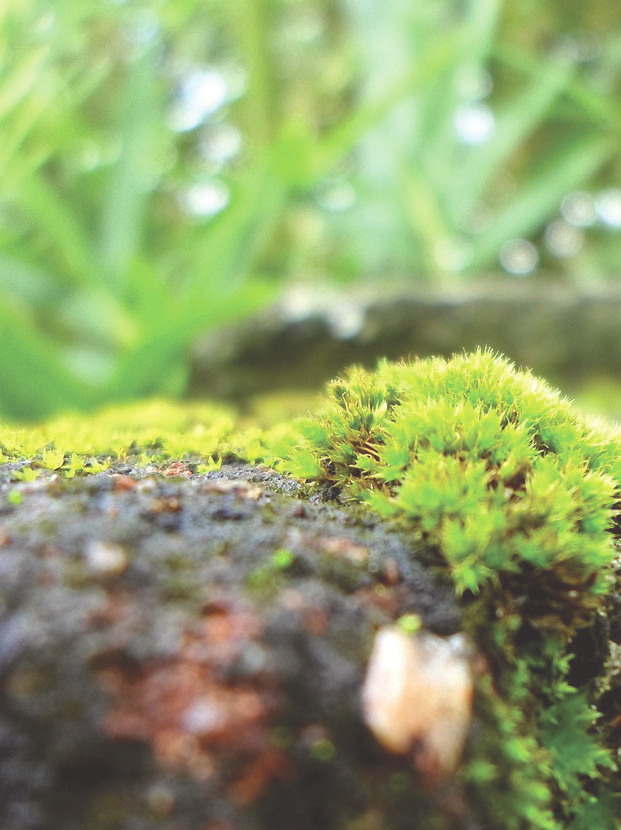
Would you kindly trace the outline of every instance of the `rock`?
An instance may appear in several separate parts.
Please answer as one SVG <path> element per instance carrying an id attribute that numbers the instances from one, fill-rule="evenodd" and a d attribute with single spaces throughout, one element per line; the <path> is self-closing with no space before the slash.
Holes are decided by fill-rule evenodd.
<path id="1" fill-rule="evenodd" d="M 371 369 L 382 356 L 391 359 L 433 355 L 444 356 L 486 345 L 500 351 L 518 364 L 525 365 L 567 391 L 596 376 L 618 377 L 621 370 L 618 323 L 621 307 L 621 292 L 614 286 L 582 289 L 549 281 L 509 281 L 505 274 L 485 281 L 436 290 L 417 287 L 366 292 L 350 289 L 346 292 L 320 291 L 285 297 L 279 305 L 251 319 L 204 335 L 196 342 L 193 353 L 192 387 L 195 394 L 241 399 L 271 390 L 315 390 L 354 362 Z M 341 317 L 355 318 L 358 325 L 342 328 Z"/>
<path id="2" fill-rule="evenodd" d="M 427 637 L 443 641 L 460 632 L 460 613 L 449 581 L 414 553 L 410 536 L 350 506 L 300 499 L 299 485 L 266 469 L 237 466 L 200 476 L 185 468 L 178 476 L 145 475 L 125 464 L 121 476 L 112 471 L 69 480 L 42 476 L 38 487 L 3 484 L 0 514 L 0 799 L 3 830 L 370 830 L 489 828 L 454 767 L 462 753 L 462 740 L 433 787 L 417 766 L 421 745 L 396 754 L 382 745 L 365 723 L 362 690 L 377 630 L 417 614 Z M 464 694 L 461 723 L 470 727 L 463 758 L 473 756 L 484 729 Z M 23 496 L 12 503 L 6 499 L 7 487 Z"/>

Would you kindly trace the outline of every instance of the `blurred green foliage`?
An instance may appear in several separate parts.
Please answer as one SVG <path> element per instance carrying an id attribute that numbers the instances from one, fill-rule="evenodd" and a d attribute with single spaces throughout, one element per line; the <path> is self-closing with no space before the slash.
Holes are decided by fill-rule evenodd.
<path id="1" fill-rule="evenodd" d="M 569 279 L 606 277 L 618 240 L 621 210 L 617 148 L 621 127 L 615 104 L 621 70 L 613 4 L 506 3 L 501 0 L 393 0 L 381 5 L 351 0 L 206 0 L 106 0 L 86 5 L 75 0 L 6 0 L 0 10 L 0 333 L 0 414 L 12 418 L 36 418 L 64 408 L 88 408 L 104 401 L 153 394 L 182 394 L 187 382 L 189 346 L 199 332 L 247 314 L 275 298 L 289 282 L 406 280 L 457 281 L 502 266 L 515 276 L 532 272 L 538 261 Z"/>

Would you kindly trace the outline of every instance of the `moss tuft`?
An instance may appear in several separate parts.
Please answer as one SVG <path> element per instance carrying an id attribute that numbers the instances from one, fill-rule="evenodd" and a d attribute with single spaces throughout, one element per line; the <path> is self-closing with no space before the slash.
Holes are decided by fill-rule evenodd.
<path id="1" fill-rule="evenodd" d="M 554 389 L 487 349 L 475 353 L 399 364 L 382 362 L 374 373 L 356 367 L 329 385 L 327 407 L 320 413 L 299 423 L 297 439 L 289 435 L 280 464 L 286 471 L 330 487 L 330 491 L 368 504 L 380 516 L 397 520 L 438 555 L 438 564 L 450 572 L 457 594 L 462 597 L 464 626 L 486 656 L 491 670 L 480 681 L 478 701 L 496 738 L 465 765 L 463 774 L 490 827 L 553 829 L 578 826 L 597 800 L 598 829 L 618 827 L 618 803 L 597 793 L 614 791 L 619 747 L 607 744 L 606 731 L 598 716 L 596 671 L 572 673 L 571 666 L 583 658 L 574 651 L 585 628 L 596 631 L 605 617 L 607 596 L 612 590 L 616 552 L 613 530 L 621 476 L 618 430 L 590 421 Z M 604 634 L 598 671 L 604 667 L 610 644 Z M 498 749 L 497 732 L 506 736 Z"/>

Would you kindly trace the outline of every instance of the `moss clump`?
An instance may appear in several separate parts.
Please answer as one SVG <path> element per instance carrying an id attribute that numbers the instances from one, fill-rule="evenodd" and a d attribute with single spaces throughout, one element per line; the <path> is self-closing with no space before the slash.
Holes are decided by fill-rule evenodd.
<path id="1" fill-rule="evenodd" d="M 618 431 L 590 422 L 555 390 L 487 350 L 473 354 L 399 364 L 383 362 L 374 373 L 355 368 L 328 386 L 328 403 L 323 412 L 300 423 L 298 436 L 283 449 L 285 470 L 321 483 L 346 496 L 366 503 L 382 517 L 393 517 L 411 530 L 450 572 L 464 609 L 464 625 L 489 660 L 491 683 L 480 682 L 478 705 L 489 724 L 489 748 L 465 765 L 463 775 L 490 828 L 576 828 L 584 826 L 585 815 L 597 814 L 597 830 L 618 827 L 617 774 L 618 747 L 609 744 L 596 707 L 609 646 L 605 627 L 606 599 L 612 588 L 616 552 L 613 528 L 621 474 Z M 591 631 L 601 653 L 586 672 L 578 648 L 582 631 Z"/>

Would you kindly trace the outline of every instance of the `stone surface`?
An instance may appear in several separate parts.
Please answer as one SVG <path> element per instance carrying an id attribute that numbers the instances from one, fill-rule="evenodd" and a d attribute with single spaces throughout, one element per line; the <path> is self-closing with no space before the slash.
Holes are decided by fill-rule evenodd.
<path id="1" fill-rule="evenodd" d="M 0 473 L 0 796 L 2 830 L 381 830 L 472 830 L 483 827 L 473 815 L 460 784 L 452 776 L 433 787 L 417 769 L 413 753 L 390 754 L 363 723 L 361 692 L 376 630 L 406 615 L 418 614 L 426 631 L 445 639 L 461 629 L 452 587 L 413 551 L 411 538 L 352 507 L 299 498 L 299 485 L 263 468 L 236 466 L 197 476 L 190 467 L 139 471 L 120 463 L 113 471 L 66 481 L 46 472 L 33 483 L 10 484 Z M 465 752 L 469 752 L 478 732 L 474 727 Z"/>

